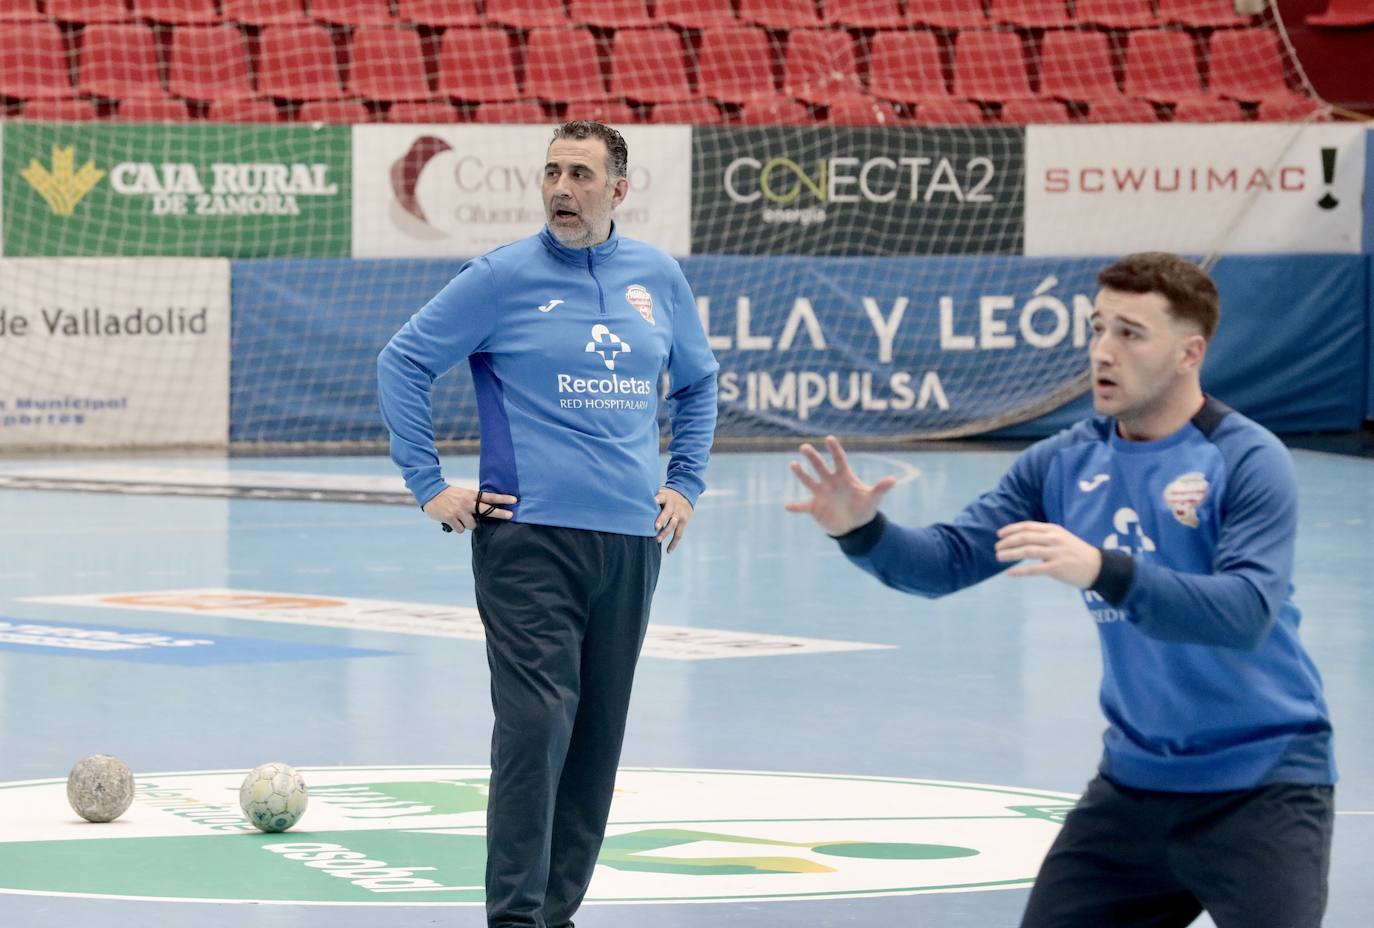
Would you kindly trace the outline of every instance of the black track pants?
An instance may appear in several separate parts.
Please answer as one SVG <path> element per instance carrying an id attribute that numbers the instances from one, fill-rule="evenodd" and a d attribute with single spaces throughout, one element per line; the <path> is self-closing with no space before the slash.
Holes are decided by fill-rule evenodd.
<path id="1" fill-rule="evenodd" d="M 1021 928 L 1184 928 L 1205 909 L 1219 928 L 1318 928 L 1325 908 L 1334 808 L 1332 787 L 1282 784 L 1221 793 L 1168 793 L 1130 789 L 1098 776 L 1091 782 L 1048 853 L 1032 890 Z"/>
<path id="2" fill-rule="evenodd" d="M 568 926 L 586 891 L 604 835 L 622 743 L 634 672 L 659 571 L 662 550 L 654 538 L 483 519 L 472 536 L 476 602 L 485 628 L 495 722 L 491 745 L 492 773 L 488 810 L 486 888 L 488 923 L 493 928 Z"/>

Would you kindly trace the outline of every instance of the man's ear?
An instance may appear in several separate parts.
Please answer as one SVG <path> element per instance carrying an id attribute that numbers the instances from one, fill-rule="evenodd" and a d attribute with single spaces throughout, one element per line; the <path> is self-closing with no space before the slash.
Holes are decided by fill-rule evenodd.
<path id="1" fill-rule="evenodd" d="M 1203 335 L 1195 333 L 1188 336 L 1184 340 L 1182 346 L 1182 355 L 1180 361 L 1180 368 L 1184 370 L 1199 371 L 1204 361 L 1208 344 L 1206 339 Z"/>
<path id="2" fill-rule="evenodd" d="M 612 195 L 612 208 L 617 207 L 625 198 L 628 192 L 628 180 L 624 177 L 619 177 L 615 179 Z"/>

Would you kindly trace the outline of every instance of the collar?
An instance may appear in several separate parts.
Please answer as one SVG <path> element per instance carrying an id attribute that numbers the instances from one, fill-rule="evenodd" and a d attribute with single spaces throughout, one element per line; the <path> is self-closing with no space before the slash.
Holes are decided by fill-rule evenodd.
<path id="1" fill-rule="evenodd" d="M 545 248 L 556 258 L 566 264 L 582 267 L 588 265 L 589 257 L 592 265 L 603 264 L 611 258 L 619 247 L 620 239 L 614 220 L 607 240 L 589 248 L 572 248 L 564 245 L 555 237 L 546 224 L 539 233 L 539 237 Z"/>
<path id="2" fill-rule="evenodd" d="M 1109 418 L 1111 446 L 1116 450 L 1134 453 L 1148 453 L 1170 448 L 1185 441 L 1190 434 L 1200 432 L 1209 439 L 1221 422 L 1232 410 L 1227 406 L 1204 392 L 1204 401 L 1198 412 L 1186 423 L 1169 435 L 1149 441 L 1128 440 L 1120 436 L 1116 419 Z"/>

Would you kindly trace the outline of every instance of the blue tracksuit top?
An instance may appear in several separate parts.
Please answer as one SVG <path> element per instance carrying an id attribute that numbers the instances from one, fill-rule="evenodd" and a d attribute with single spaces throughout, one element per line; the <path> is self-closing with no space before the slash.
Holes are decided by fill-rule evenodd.
<path id="1" fill-rule="evenodd" d="M 996 488 L 971 504 L 951 523 L 909 530 L 879 518 L 839 539 L 842 549 L 855 563 L 893 588 L 933 597 L 972 585 L 1011 565 L 996 561 L 994 549 L 998 527 L 1024 520 L 1058 523 L 1103 551 L 1102 570 L 1093 588 L 1082 593 L 1098 629 L 1104 665 L 1100 702 L 1108 723 L 1100 771 L 1118 783 L 1144 789 L 1180 792 L 1244 789 L 1272 783 L 1331 784 L 1336 780 L 1330 723 L 1319 674 L 1299 640 L 1300 613 L 1292 601 L 1291 579 L 1297 518 L 1295 479 L 1287 449 L 1263 427 L 1209 398 L 1191 423 L 1161 441 L 1133 442 L 1120 438 L 1110 417 L 1093 417 L 1023 451 Z"/>
<path id="2" fill-rule="evenodd" d="M 515 495 L 514 521 L 645 536 L 654 536 L 658 488 L 667 485 L 694 505 L 702 491 L 716 417 L 716 364 L 689 288 L 677 262 L 658 248 L 611 233 L 607 241 L 588 249 L 565 248 L 545 227 L 540 233 L 496 249 L 463 265 L 458 274 L 392 338 L 378 358 L 379 399 L 393 458 L 421 506 L 446 488 L 435 447 L 430 400 L 431 383 L 465 358 L 470 364 L 478 408 L 481 442 L 479 479 L 482 490 Z M 672 428 L 666 480 L 660 480 L 658 410 L 662 372 L 666 371 Z"/>

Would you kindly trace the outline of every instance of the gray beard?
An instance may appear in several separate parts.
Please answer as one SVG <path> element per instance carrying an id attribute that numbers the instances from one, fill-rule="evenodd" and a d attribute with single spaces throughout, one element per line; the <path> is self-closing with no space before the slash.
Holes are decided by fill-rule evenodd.
<path id="1" fill-rule="evenodd" d="M 598 235 L 598 230 L 593 227 L 589 226 L 583 232 L 573 235 L 555 228 L 551 223 L 549 228 L 554 237 L 565 247 L 580 249 L 590 248 L 605 241 L 609 236 L 609 226 Z"/>

